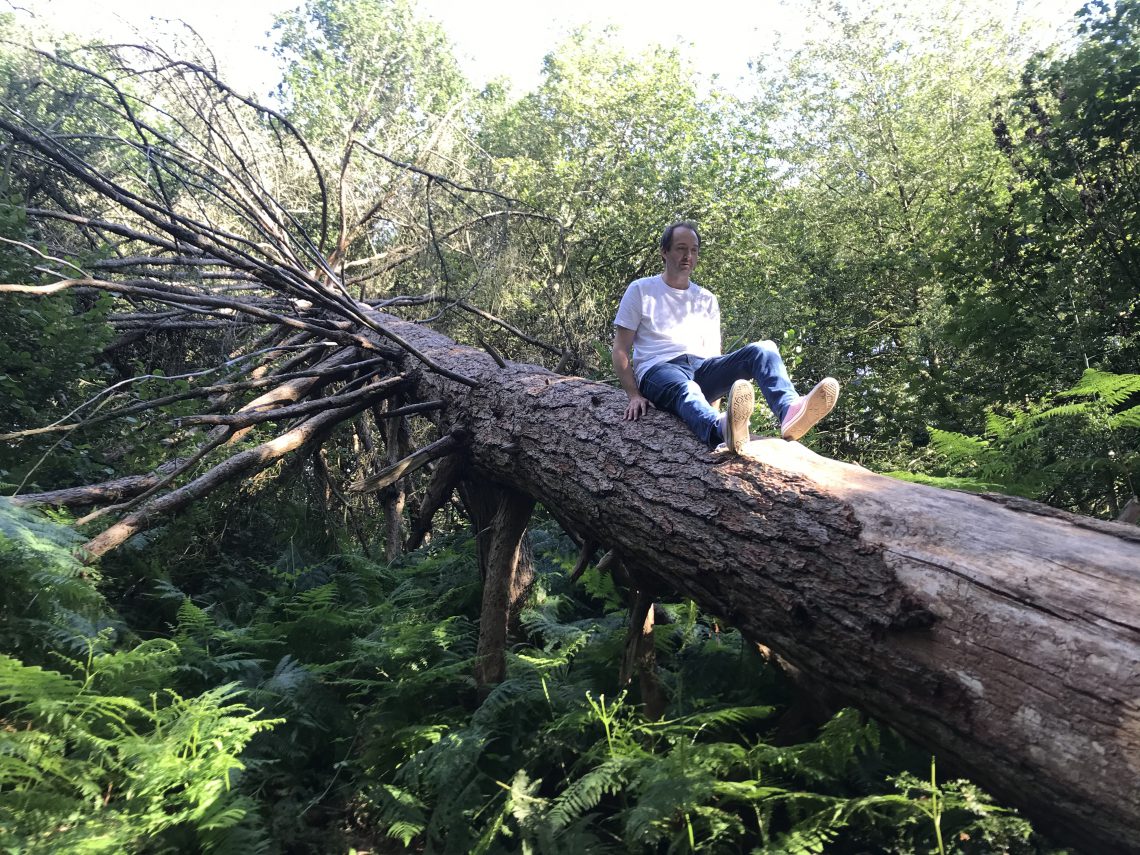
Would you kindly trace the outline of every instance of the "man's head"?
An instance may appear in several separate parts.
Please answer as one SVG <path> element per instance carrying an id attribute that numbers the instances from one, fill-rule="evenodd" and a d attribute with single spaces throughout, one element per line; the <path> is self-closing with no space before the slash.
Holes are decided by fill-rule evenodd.
<path id="1" fill-rule="evenodd" d="M 664 231 L 660 240 L 660 248 L 663 253 L 671 250 L 675 232 L 679 229 L 686 229 L 692 232 L 692 236 L 699 247 L 700 241 L 700 237 L 698 228 L 695 223 L 688 221 L 678 221 L 668 226 Z"/>
<path id="2" fill-rule="evenodd" d="M 671 224 L 664 232 L 660 241 L 661 253 L 665 267 L 664 278 L 671 287 L 684 288 L 688 286 L 689 278 L 696 263 L 699 250 L 700 239 L 696 224 L 686 221 Z"/>

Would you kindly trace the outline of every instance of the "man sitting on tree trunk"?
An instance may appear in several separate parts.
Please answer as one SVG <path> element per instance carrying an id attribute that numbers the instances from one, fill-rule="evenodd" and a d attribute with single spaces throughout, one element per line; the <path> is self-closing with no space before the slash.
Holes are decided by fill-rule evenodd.
<path id="1" fill-rule="evenodd" d="M 623 296 L 614 322 L 616 330 L 612 353 L 616 373 L 629 398 L 624 420 L 637 420 L 652 406 L 677 414 L 700 440 L 714 450 L 721 442 L 738 455 L 750 438 L 750 420 L 755 401 L 752 382 L 756 383 L 781 426 L 781 437 L 796 441 L 834 408 L 840 387 L 835 378 L 825 378 L 805 396 L 798 396 L 775 344 L 770 340 L 754 342 L 727 355 L 721 355 L 720 313 L 717 297 L 690 279 L 698 257 L 700 238 L 696 225 L 688 221 L 671 224 L 662 235 L 660 247 L 665 266 L 664 273 L 631 282 Z M 720 414 L 710 402 L 727 395 L 727 408 Z"/>

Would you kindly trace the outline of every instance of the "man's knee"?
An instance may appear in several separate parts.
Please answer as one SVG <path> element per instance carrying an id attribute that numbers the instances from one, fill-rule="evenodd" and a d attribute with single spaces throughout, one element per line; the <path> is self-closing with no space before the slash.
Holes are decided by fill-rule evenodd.
<path id="1" fill-rule="evenodd" d="M 773 340 L 762 340 L 753 342 L 745 346 L 754 360 L 761 362 L 765 362 L 770 361 L 773 357 L 778 359 L 780 356 L 778 347 Z"/>
<path id="2" fill-rule="evenodd" d="M 692 401 L 705 401 L 705 395 L 699 384 L 694 380 L 687 380 L 680 389 L 678 399 Z"/>

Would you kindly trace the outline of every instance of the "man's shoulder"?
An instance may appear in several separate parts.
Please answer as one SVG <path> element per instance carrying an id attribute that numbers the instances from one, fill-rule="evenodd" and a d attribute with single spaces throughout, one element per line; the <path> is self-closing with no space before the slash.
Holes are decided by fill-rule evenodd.
<path id="1" fill-rule="evenodd" d="M 690 280 L 690 284 L 696 288 L 698 295 L 704 298 L 711 298 L 715 299 L 715 294 L 708 289 L 698 284 L 697 282 Z"/>
<path id="2" fill-rule="evenodd" d="M 643 293 L 648 290 L 658 289 L 665 286 L 663 278 L 660 274 L 640 278 L 633 281 L 627 286 L 627 292 L 634 292 Z"/>
<path id="3" fill-rule="evenodd" d="M 692 295 L 693 302 L 705 306 L 713 306 L 718 305 L 718 299 L 714 293 L 693 281 L 689 283 L 693 287 L 694 291 Z"/>

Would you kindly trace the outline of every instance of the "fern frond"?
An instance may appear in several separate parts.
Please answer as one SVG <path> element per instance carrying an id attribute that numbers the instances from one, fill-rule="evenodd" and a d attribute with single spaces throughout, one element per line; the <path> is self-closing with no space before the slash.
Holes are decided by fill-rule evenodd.
<path id="1" fill-rule="evenodd" d="M 985 434 L 997 440 L 1005 439 L 1009 434 L 1014 424 L 1015 420 L 990 410 L 986 413 L 985 420 Z"/>
<path id="2" fill-rule="evenodd" d="M 597 806 L 604 795 L 619 793 L 627 783 L 635 764 L 634 757 L 616 756 L 606 760 L 569 784 L 553 801 L 549 816 L 550 821 L 556 829 L 564 828 Z"/>
<path id="3" fill-rule="evenodd" d="M 749 707 L 727 707 L 694 713 L 677 720 L 678 724 L 700 728 L 712 728 L 730 725 L 738 725 L 767 718 L 775 713 L 776 708 L 771 706 L 751 706 Z"/>
<path id="4" fill-rule="evenodd" d="M 1092 412 L 1095 405 L 1090 402 L 1078 402 L 1074 403 L 1058 405 L 1047 408 L 1026 417 L 1026 423 L 1031 424 L 1039 421 L 1063 417 L 1086 416 Z"/>
<path id="5" fill-rule="evenodd" d="M 992 458 L 994 453 L 990 447 L 990 441 L 976 437 L 970 437 L 959 433 L 930 428 L 931 443 L 935 449 L 953 464 L 974 464 L 983 462 Z"/>
<path id="6" fill-rule="evenodd" d="M 1114 429 L 1123 429 L 1127 428 L 1140 429 L 1140 405 L 1138 405 L 1117 413 L 1110 417 L 1110 426 Z"/>
<path id="7" fill-rule="evenodd" d="M 1094 396 L 1102 400 L 1110 406 L 1117 406 L 1125 402 L 1131 396 L 1140 392 L 1140 374 L 1118 374 L 1090 369 L 1086 369 L 1075 386 L 1058 394 L 1058 397 Z"/>

